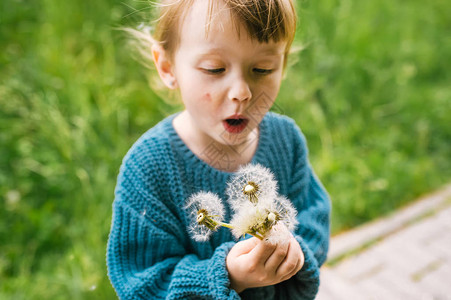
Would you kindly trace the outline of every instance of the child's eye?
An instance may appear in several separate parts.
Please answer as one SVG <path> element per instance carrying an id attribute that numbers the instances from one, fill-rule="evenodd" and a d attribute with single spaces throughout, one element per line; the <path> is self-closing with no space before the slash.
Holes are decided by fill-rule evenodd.
<path id="1" fill-rule="evenodd" d="M 207 73 L 210 74 L 216 75 L 219 74 L 223 73 L 225 70 L 225 68 L 212 68 L 214 69 L 203 68 L 202 70 Z"/>
<path id="2" fill-rule="evenodd" d="M 271 69 L 254 68 L 253 68 L 253 71 L 258 74 L 263 75 L 269 74 L 272 73 L 273 70 Z"/>

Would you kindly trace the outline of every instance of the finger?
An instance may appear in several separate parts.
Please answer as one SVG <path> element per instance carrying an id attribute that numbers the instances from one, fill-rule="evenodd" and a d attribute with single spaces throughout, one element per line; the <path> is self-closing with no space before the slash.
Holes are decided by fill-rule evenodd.
<path id="1" fill-rule="evenodd" d="M 276 248 L 269 258 L 267 260 L 265 263 L 265 269 L 273 274 L 276 274 L 277 270 L 286 257 L 288 252 L 290 243 L 280 243 L 282 244 L 278 244 Z"/>
<path id="2" fill-rule="evenodd" d="M 241 255 L 248 254 L 251 250 L 255 248 L 259 241 L 259 239 L 254 237 L 239 242 L 234 245 L 230 251 L 231 255 L 237 257 Z"/>
<path id="3" fill-rule="evenodd" d="M 280 280 L 283 281 L 284 281 L 289 279 L 295 275 L 301 270 L 304 263 L 304 260 L 303 253 L 302 256 L 298 261 L 298 263 L 295 269 L 289 274 L 285 276 Z M 302 253 L 302 251 L 300 252 Z"/>
<path id="4" fill-rule="evenodd" d="M 271 255 L 274 251 L 276 247 L 276 245 L 272 244 L 265 240 L 258 242 L 258 244 L 248 253 L 263 265 L 265 264 L 267 260 Z"/>
<path id="5" fill-rule="evenodd" d="M 290 241 L 290 246 L 288 250 L 288 252 L 285 259 L 284 260 L 280 265 L 276 272 L 276 275 L 281 277 L 282 278 L 289 276 L 290 274 L 294 272 L 299 265 L 300 263 L 301 257 L 300 252 L 302 252 L 298 243 L 293 237 Z"/>

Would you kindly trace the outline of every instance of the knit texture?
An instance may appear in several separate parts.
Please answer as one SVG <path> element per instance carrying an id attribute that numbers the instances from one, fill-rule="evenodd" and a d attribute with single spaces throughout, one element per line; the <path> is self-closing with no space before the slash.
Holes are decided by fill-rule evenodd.
<path id="1" fill-rule="evenodd" d="M 248 289 L 239 295 L 231 288 L 225 262 L 226 256 L 235 243 L 230 230 L 223 228 L 214 233 L 208 242 L 197 242 L 191 239 L 187 231 L 189 219 L 184 207 L 188 198 L 199 191 L 210 191 L 225 199 L 226 184 L 232 173 L 220 171 L 207 164 L 191 152 L 177 134 L 172 125 L 173 115 L 165 119 L 147 132 L 136 142 L 124 158 L 118 178 L 113 206 L 113 215 L 107 250 L 108 275 L 120 299 L 310 299 L 314 299 L 319 287 L 319 267 L 325 262 L 328 249 L 329 235 L 330 202 L 327 194 L 308 163 L 305 139 L 293 119 L 268 112 L 260 124 L 260 135 L 257 149 L 251 163 L 260 164 L 272 170 L 279 185 L 279 193 L 289 198 L 297 209 L 299 224 L 294 234 L 305 255 L 305 263 L 302 269 L 290 279 L 274 286 Z M 231 209 L 224 202 L 226 211 L 225 220 L 230 221 Z"/>

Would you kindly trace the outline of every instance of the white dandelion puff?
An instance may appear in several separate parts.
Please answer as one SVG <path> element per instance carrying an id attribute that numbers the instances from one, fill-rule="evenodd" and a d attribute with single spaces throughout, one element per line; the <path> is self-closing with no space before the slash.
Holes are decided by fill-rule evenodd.
<path id="1" fill-rule="evenodd" d="M 278 196 L 274 199 L 274 203 L 269 207 L 264 207 L 248 202 L 242 204 L 239 211 L 236 212 L 230 224 L 232 228 L 232 232 L 236 239 L 246 234 L 250 234 L 261 239 L 265 239 L 274 244 L 287 242 L 291 236 L 290 231 L 294 230 L 297 223 L 296 215 L 297 213 L 292 203 L 286 198 L 282 196 Z"/>
<path id="2" fill-rule="evenodd" d="M 272 210 L 276 211 L 279 215 L 280 217 L 280 221 L 286 226 L 289 231 L 294 231 L 298 223 L 296 216 L 297 216 L 297 211 L 296 209 L 290 200 L 283 196 L 279 195 L 274 199 L 273 207 L 272 205 Z"/>
<path id="3" fill-rule="evenodd" d="M 256 206 L 249 204 L 244 206 L 236 213 L 235 213 L 230 223 L 233 228 L 232 233 L 237 239 L 243 236 L 247 233 L 257 237 L 261 239 L 264 237 L 262 233 L 257 230 L 265 220 L 268 214 L 265 210 L 261 210 Z"/>
<path id="4" fill-rule="evenodd" d="M 213 232 L 217 230 L 223 224 L 222 222 L 224 214 L 224 208 L 220 198 L 217 195 L 210 192 L 200 192 L 191 196 L 188 200 L 186 207 L 188 211 L 190 220 L 188 227 L 188 230 L 195 241 L 207 241 Z"/>
<path id="5" fill-rule="evenodd" d="M 240 211 L 244 203 L 250 202 L 263 207 L 269 207 L 271 203 L 277 194 L 277 183 L 272 172 L 268 169 L 258 164 L 253 165 L 249 163 L 248 165 L 241 167 L 230 180 L 227 187 L 226 192 L 228 196 L 228 200 L 233 210 L 236 212 Z"/>
<path id="6" fill-rule="evenodd" d="M 280 221 L 281 217 L 277 211 L 273 211 L 250 204 L 245 204 L 240 211 L 235 214 L 231 222 L 232 231 L 233 235 L 237 238 L 246 234 L 252 235 L 261 239 L 265 238 L 269 233 L 274 225 Z"/>

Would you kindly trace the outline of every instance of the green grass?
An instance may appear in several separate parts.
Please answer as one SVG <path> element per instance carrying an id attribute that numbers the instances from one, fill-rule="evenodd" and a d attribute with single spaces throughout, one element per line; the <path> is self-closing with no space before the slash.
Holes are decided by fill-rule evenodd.
<path id="1" fill-rule="evenodd" d="M 281 102 L 304 129 L 311 146 L 312 162 L 333 198 L 333 230 L 336 232 L 384 214 L 449 181 L 451 173 L 451 99 L 450 79 L 451 55 L 450 20 L 445 12 L 450 10 L 451 6 L 447 1 L 432 1 L 425 5 L 420 1 L 414 1 L 406 5 L 400 1 L 314 1 L 306 2 L 302 9 L 304 17 L 300 36 L 307 47 L 300 55 L 300 62 L 288 77 L 287 85 Z"/>
<path id="2" fill-rule="evenodd" d="M 148 86 L 146 72 L 130 55 L 123 34 L 113 28 L 134 24 L 142 14 L 132 12 L 128 5 L 141 9 L 145 4 L 137 1 L 37 1 L 3 0 L 0 4 L 0 220 L 0 299 L 113 299 L 114 293 L 106 276 L 105 249 L 110 223 L 114 186 L 121 159 L 134 141 L 159 120 L 177 109 L 166 104 Z M 333 232 L 338 232 L 385 214 L 448 182 L 451 177 L 451 106 L 450 71 L 451 51 L 449 3 L 443 0 L 401 2 L 396 0 L 366 1 L 343 0 L 299 1 L 301 15 L 297 43 L 305 48 L 296 55 L 298 62 L 288 72 L 277 103 L 277 109 L 296 119 L 307 136 L 312 164 L 330 193 L 333 203 Z"/>

